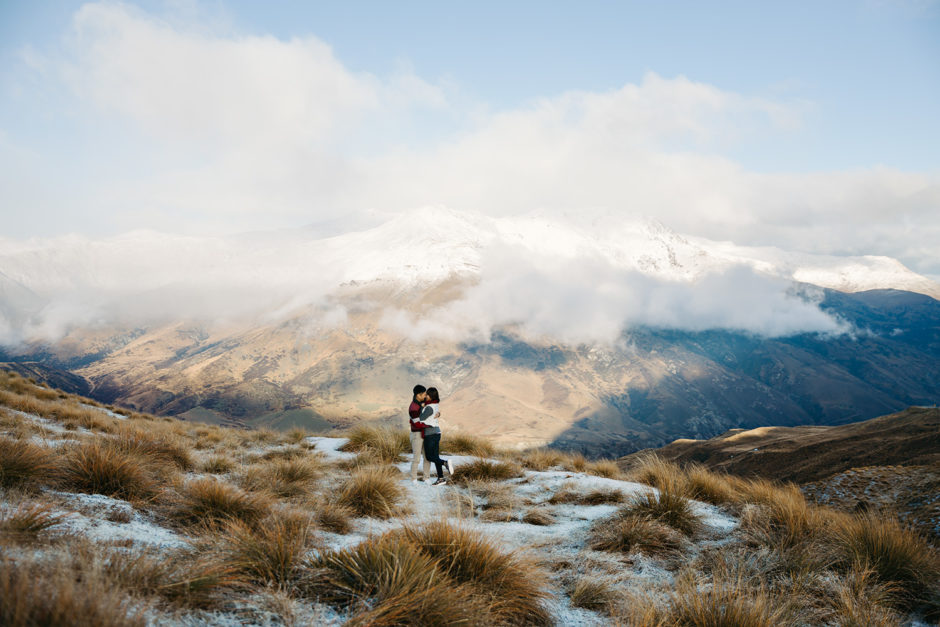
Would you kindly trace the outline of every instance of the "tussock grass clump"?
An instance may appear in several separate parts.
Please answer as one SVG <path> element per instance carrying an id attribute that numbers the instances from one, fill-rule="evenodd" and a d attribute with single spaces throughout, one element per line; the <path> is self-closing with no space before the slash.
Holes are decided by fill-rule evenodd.
<path id="1" fill-rule="evenodd" d="M 808 504 L 799 489 L 793 485 L 780 486 L 759 481 L 755 483 L 754 494 L 760 499 L 759 504 L 745 508 L 741 518 L 741 526 L 750 539 L 760 544 L 774 548 L 781 552 L 796 549 L 823 536 L 829 527 L 833 516 L 825 510 Z"/>
<path id="2" fill-rule="evenodd" d="M 610 614 L 620 596 L 616 589 L 610 584 L 602 580 L 586 576 L 577 579 L 569 591 L 569 596 L 572 606 L 603 613 Z"/>
<path id="3" fill-rule="evenodd" d="M 147 434 L 133 428 L 124 427 L 118 430 L 117 436 L 114 441 L 116 447 L 124 452 L 141 457 L 158 466 L 173 466 L 179 470 L 185 471 L 193 469 L 195 465 L 193 459 L 190 445 L 181 437 L 167 433 L 156 435 Z"/>
<path id="4" fill-rule="evenodd" d="M 625 499 L 624 493 L 617 489 L 612 488 L 610 489 L 600 489 L 594 490 L 582 496 L 578 501 L 579 504 L 588 505 L 596 505 L 622 503 Z"/>
<path id="5" fill-rule="evenodd" d="M 313 528 L 310 519 L 303 516 L 279 514 L 266 519 L 254 528 L 240 521 L 232 521 L 223 528 L 225 563 L 235 571 L 244 574 L 255 582 L 286 587 L 299 580 L 305 566 L 305 556 L 314 538 Z"/>
<path id="6" fill-rule="evenodd" d="M 665 461 L 654 453 L 640 455 L 627 475 L 629 480 L 650 485 L 658 489 L 664 486 L 674 486 L 680 493 L 688 498 L 708 502 L 716 505 L 737 504 L 744 500 L 744 495 L 738 490 L 738 486 L 748 484 L 744 480 L 709 471 L 697 464 L 691 464 L 683 468 L 674 463 Z M 762 486 L 756 491 L 759 492 L 765 487 L 775 488 L 775 484 L 765 481 L 766 486 Z"/>
<path id="7" fill-rule="evenodd" d="M 296 444 L 301 444 L 308 437 L 312 435 L 308 430 L 302 427 L 296 426 L 288 430 L 284 435 L 284 439 L 288 442 Z"/>
<path id="8" fill-rule="evenodd" d="M 911 530 L 902 526 L 897 519 L 883 515 L 869 514 L 838 518 L 832 534 L 836 559 L 842 567 L 869 572 L 875 582 L 891 587 L 896 606 L 908 609 L 918 606 L 927 606 L 932 614 L 940 613 L 940 554 L 921 537 Z"/>
<path id="9" fill-rule="evenodd" d="M 725 505 L 738 503 L 742 497 L 736 487 L 741 481 L 722 474 L 712 472 L 694 463 L 685 470 L 685 494 L 689 498 L 710 503 L 716 505 Z"/>
<path id="10" fill-rule="evenodd" d="M 693 512 L 690 502 L 672 486 L 664 485 L 657 492 L 651 491 L 637 497 L 623 510 L 624 514 L 642 517 L 657 521 L 667 525 L 686 535 L 691 536 L 698 532 L 702 525 L 700 516 Z"/>
<path id="11" fill-rule="evenodd" d="M 483 459 L 477 459 L 469 463 L 461 464 L 456 468 L 453 478 L 456 482 L 464 485 L 471 481 L 498 481 L 521 477 L 524 473 L 523 469 L 517 464 L 510 462 L 496 462 Z"/>
<path id="12" fill-rule="evenodd" d="M 46 561 L 42 563 L 25 560 L 2 559 L 0 565 L 0 624 L 11 627 L 34 627 L 38 625 L 93 625 L 103 627 L 145 627 L 144 608 L 135 605 L 131 598 L 123 594 L 99 572 L 92 570 L 78 574 L 66 564 Z"/>
<path id="13" fill-rule="evenodd" d="M 548 448 L 535 448 L 523 452 L 520 461 L 523 467 L 537 471 L 544 471 L 554 467 L 561 467 L 564 463 L 567 457 L 564 453 Z"/>
<path id="14" fill-rule="evenodd" d="M 226 474 L 230 472 L 235 468 L 235 464 L 229 457 L 222 455 L 217 455 L 208 459 L 199 467 L 202 472 L 213 474 Z"/>
<path id="15" fill-rule="evenodd" d="M 654 453 L 639 453 L 635 459 L 632 466 L 626 475 L 629 480 L 659 488 L 664 485 L 671 485 L 678 486 L 683 484 L 684 474 L 679 466 L 663 459 Z"/>
<path id="16" fill-rule="evenodd" d="M 563 469 L 574 472 L 585 472 L 589 463 L 582 453 L 576 452 L 571 452 L 567 454 L 563 464 Z"/>
<path id="17" fill-rule="evenodd" d="M 836 623 L 841 626 L 892 627 L 902 624 L 902 618 L 895 612 L 891 610 L 896 590 L 893 586 L 878 583 L 872 571 L 853 571 L 844 579 L 837 579 L 834 583 L 835 590 L 832 596 L 834 607 L 832 613 Z"/>
<path id="18" fill-rule="evenodd" d="M 367 540 L 355 547 L 322 555 L 316 562 L 315 578 L 309 595 L 344 608 L 353 607 L 359 611 L 345 624 L 379 626 L 406 625 L 481 625 L 494 624 L 488 620 L 488 609 L 482 599 L 470 587 L 459 585 L 442 573 L 437 562 L 418 547 L 398 536 L 387 535 Z"/>
<path id="19" fill-rule="evenodd" d="M 402 429 L 394 429 L 383 426 L 364 424 L 353 428 L 347 435 L 349 441 L 338 450 L 361 453 L 368 451 L 375 458 L 383 461 L 394 463 L 399 461 L 399 456 L 404 453 L 410 453 L 411 449 L 410 437 L 408 432 Z"/>
<path id="20" fill-rule="evenodd" d="M 384 468 L 375 466 L 367 466 L 354 471 L 341 485 L 337 498 L 337 502 L 352 509 L 357 515 L 385 519 L 395 516 L 399 511 L 399 505 L 405 494 L 404 489 L 399 484 Z"/>
<path id="21" fill-rule="evenodd" d="M 442 447 L 447 454 L 466 455 L 480 457 L 493 457 L 497 455 L 498 451 L 495 445 L 488 440 L 479 436 L 469 434 L 465 432 L 458 431 L 456 432 L 448 432 L 446 437 L 442 442 Z"/>
<path id="22" fill-rule="evenodd" d="M 258 459 L 266 461 L 277 460 L 292 460 L 305 457 L 310 454 L 308 450 L 301 446 L 288 446 L 275 448 L 264 453 Z"/>
<path id="23" fill-rule="evenodd" d="M 161 551 L 120 551 L 109 554 L 102 572 L 117 585 L 136 596 L 158 597 L 176 606 L 182 607 L 205 608 L 212 607 L 219 602 L 222 591 L 241 583 L 233 569 L 210 556 L 196 556 L 186 550 L 168 553 Z"/>
<path id="24" fill-rule="evenodd" d="M 172 517 L 185 524 L 214 526 L 235 520 L 251 525 L 256 524 L 267 515 L 271 505 L 270 499 L 261 494 L 247 492 L 223 481 L 212 478 L 207 478 L 192 481 L 186 484 L 172 511 Z"/>
<path id="25" fill-rule="evenodd" d="M 348 534 L 351 529 L 351 519 L 355 516 L 356 512 L 351 507 L 326 499 L 319 499 L 309 505 L 318 526 L 326 530 L 339 534 Z"/>
<path id="26" fill-rule="evenodd" d="M 622 478 L 622 472 L 614 460 L 597 460 L 599 461 L 588 462 L 584 470 L 588 474 L 601 477 L 613 479 L 618 479 Z"/>
<path id="27" fill-rule="evenodd" d="M 677 554 L 685 545 L 683 535 L 667 525 L 657 521 L 634 515 L 621 516 L 617 515 L 596 523 L 591 530 L 587 546 L 593 550 L 623 553 L 635 551 L 649 555 L 666 556 Z"/>
<path id="28" fill-rule="evenodd" d="M 651 612 L 655 618 L 649 624 L 685 626 L 783 627 L 798 624 L 793 607 L 784 600 L 774 597 L 761 588 L 747 585 L 740 577 L 720 573 L 714 573 L 710 586 L 700 586 L 690 577 L 680 578 L 667 608 L 656 608 Z"/>
<path id="29" fill-rule="evenodd" d="M 159 486 L 150 469 L 141 459 L 107 443 L 96 441 L 78 445 L 67 452 L 62 482 L 65 488 L 85 493 L 98 494 L 129 500 L 144 499 L 151 498 L 157 494 Z"/>
<path id="30" fill-rule="evenodd" d="M 583 493 L 577 490 L 573 484 L 569 483 L 564 485 L 549 498 L 547 502 L 550 504 L 559 504 L 574 503 L 584 505 L 595 505 L 623 503 L 625 499 L 624 493 L 620 490 L 614 488 L 593 490 L 587 493 Z"/>
<path id="31" fill-rule="evenodd" d="M 37 541 L 42 533 L 62 523 L 68 516 L 58 511 L 52 505 L 32 503 L 34 504 L 23 504 L 16 508 L 0 515 L 0 536 L 19 542 L 29 543 Z"/>
<path id="32" fill-rule="evenodd" d="M 266 491 L 278 497 L 285 498 L 292 498 L 310 494 L 316 486 L 316 480 L 321 476 L 323 471 L 322 464 L 316 459 L 307 456 L 285 459 L 276 459 L 249 467 L 245 472 L 242 478 L 242 485 L 248 489 L 259 491 Z"/>
<path id="33" fill-rule="evenodd" d="M 555 521 L 554 516 L 545 508 L 536 507 L 529 510 L 522 516 L 522 522 L 533 525 L 540 526 L 545 526 L 553 524 Z"/>
<path id="34" fill-rule="evenodd" d="M 31 489 L 44 484 L 54 483 L 61 474 L 61 468 L 60 461 L 54 453 L 45 448 L 24 440 L 16 440 L 5 437 L 0 437 L 0 488 L 20 488 Z"/>
<path id="35" fill-rule="evenodd" d="M 535 566 L 514 553 L 505 553 L 491 540 L 485 536 L 466 528 L 446 522 L 434 522 L 423 527 L 402 529 L 399 533 L 423 553 L 437 562 L 439 568 L 449 577 L 457 582 L 474 587 L 485 601 L 493 624 L 532 625 L 549 625 L 553 620 L 542 602 L 548 597 L 545 588 L 545 575 Z"/>
<path id="36" fill-rule="evenodd" d="M 246 432 L 246 439 L 257 444 L 271 444 L 276 442 L 280 438 L 280 434 L 278 432 L 268 428 L 260 428 Z"/>

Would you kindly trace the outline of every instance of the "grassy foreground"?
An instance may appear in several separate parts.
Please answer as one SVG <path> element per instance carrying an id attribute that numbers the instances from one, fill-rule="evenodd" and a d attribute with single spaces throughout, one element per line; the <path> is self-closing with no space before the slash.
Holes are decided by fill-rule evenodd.
<path id="1" fill-rule="evenodd" d="M 306 432 L 239 431 L 122 410 L 47 388 L 12 373 L 0 372 L 0 625 L 73 624 L 132 625 L 210 622 L 221 615 L 245 623 L 383 625 L 548 625 L 558 621 L 558 612 L 580 608 L 601 625 L 900 625 L 914 615 L 928 622 L 940 619 L 940 559 L 935 548 L 887 514 L 848 515 L 809 504 L 796 486 L 720 475 L 695 466 L 680 467 L 649 456 L 625 473 L 616 464 L 545 449 L 510 453 L 472 436 L 455 437 L 457 450 L 478 459 L 462 464 L 437 519 L 417 519 L 405 476 L 394 464 L 408 460 L 408 433 L 366 426 L 350 432 L 345 459 L 315 452 Z M 578 520 L 571 512 L 593 512 L 579 530 L 563 534 L 573 556 L 537 542 L 513 549 L 506 539 L 559 525 L 558 520 Z M 93 519 L 112 528 L 164 530 L 170 539 L 164 545 L 90 535 L 77 521 Z M 708 512 L 721 512 L 737 521 L 733 530 L 721 533 L 709 524 Z M 532 487 L 547 470 L 572 479 L 545 490 Z"/>

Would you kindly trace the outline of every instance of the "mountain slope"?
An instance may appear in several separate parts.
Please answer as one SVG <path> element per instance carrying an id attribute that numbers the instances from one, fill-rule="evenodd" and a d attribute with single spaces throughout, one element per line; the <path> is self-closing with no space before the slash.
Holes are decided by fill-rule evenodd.
<path id="1" fill-rule="evenodd" d="M 850 469 L 869 466 L 940 466 L 940 408 L 912 407 L 904 411 L 860 422 L 836 426 L 764 427 L 747 430 L 736 429 L 707 440 L 680 439 L 655 450 L 661 458 L 680 463 L 695 462 L 714 470 L 719 470 L 742 476 L 761 476 L 777 480 L 807 483 L 821 480 Z M 621 461 L 627 466 L 633 458 L 629 455 Z"/>

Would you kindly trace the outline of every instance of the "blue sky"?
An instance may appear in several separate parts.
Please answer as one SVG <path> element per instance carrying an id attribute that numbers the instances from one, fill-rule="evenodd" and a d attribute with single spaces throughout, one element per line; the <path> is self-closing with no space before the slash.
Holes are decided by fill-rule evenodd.
<path id="1" fill-rule="evenodd" d="M 912 1 L 802 2 L 369 3 L 279 2 L 0 3 L 0 205 L 7 238 L 54 236 L 72 232 L 103 236 L 139 228 L 192 232 L 287 227 L 317 222 L 359 225 L 367 212 L 393 212 L 426 203 L 497 214 L 589 207 L 651 215 L 682 232 L 823 253 L 891 255 L 926 274 L 940 275 L 940 254 L 932 249 L 940 230 L 940 3 Z M 662 197 L 677 188 L 686 195 L 668 202 Z"/>

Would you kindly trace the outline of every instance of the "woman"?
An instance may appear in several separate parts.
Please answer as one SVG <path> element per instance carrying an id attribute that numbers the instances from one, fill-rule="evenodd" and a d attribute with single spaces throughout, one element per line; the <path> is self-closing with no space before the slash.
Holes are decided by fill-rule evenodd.
<path id="1" fill-rule="evenodd" d="M 438 390 L 432 386 L 426 390 L 427 403 L 420 415 L 420 422 L 425 423 L 424 436 L 424 456 L 427 461 L 435 464 L 437 475 L 437 479 L 433 485 L 439 485 L 448 483 L 443 474 L 443 467 L 447 468 L 449 474 L 453 476 L 453 466 L 450 461 L 442 459 L 439 454 L 441 435 L 439 420 L 440 411 L 439 406 L 440 399 Z"/>

